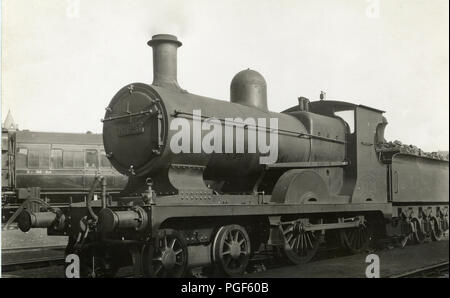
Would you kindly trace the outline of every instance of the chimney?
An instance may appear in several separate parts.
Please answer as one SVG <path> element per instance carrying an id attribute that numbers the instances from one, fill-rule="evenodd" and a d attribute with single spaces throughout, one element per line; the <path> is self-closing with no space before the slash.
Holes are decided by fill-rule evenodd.
<path id="1" fill-rule="evenodd" d="M 167 34 L 159 34 L 152 36 L 152 39 L 147 44 L 153 48 L 153 85 L 178 90 L 182 90 L 178 84 L 177 79 L 177 48 L 181 46 L 182 44 L 177 38 L 176 36 Z"/>

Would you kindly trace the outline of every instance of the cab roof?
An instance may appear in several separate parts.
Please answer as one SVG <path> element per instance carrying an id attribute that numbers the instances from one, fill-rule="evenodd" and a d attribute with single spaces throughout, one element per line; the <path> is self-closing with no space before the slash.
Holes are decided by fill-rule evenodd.
<path id="1" fill-rule="evenodd" d="M 350 110 L 352 110 L 358 107 L 374 111 L 380 113 L 384 113 L 385 111 L 370 107 L 364 105 L 360 105 L 348 102 L 341 101 L 327 100 L 320 100 L 318 101 L 310 102 L 310 111 L 314 113 L 333 116 L 335 112 Z M 282 112 L 284 113 L 298 111 L 298 105 L 296 105 Z"/>

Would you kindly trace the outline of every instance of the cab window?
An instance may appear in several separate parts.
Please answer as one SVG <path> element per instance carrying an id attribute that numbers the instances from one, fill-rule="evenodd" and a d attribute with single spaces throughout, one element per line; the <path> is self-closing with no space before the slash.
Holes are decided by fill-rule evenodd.
<path id="1" fill-rule="evenodd" d="M 98 168 L 98 155 L 97 150 L 94 150 L 90 149 L 85 151 L 85 162 L 86 168 Z"/>
<path id="2" fill-rule="evenodd" d="M 344 111 L 339 111 L 334 113 L 335 115 L 336 116 L 337 116 L 347 123 L 349 129 L 351 134 L 354 133 L 355 129 L 355 115 L 354 110 L 346 110 Z"/>

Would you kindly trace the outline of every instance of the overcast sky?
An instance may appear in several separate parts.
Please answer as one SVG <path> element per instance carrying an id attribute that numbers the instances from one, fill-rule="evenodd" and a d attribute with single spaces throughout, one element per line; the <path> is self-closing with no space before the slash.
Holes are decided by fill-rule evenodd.
<path id="1" fill-rule="evenodd" d="M 11 111 L 20 128 L 40 131 L 101 132 L 102 128 L 100 120 L 109 101 L 123 85 L 133 82 L 152 83 L 152 52 L 146 43 L 155 33 L 174 33 L 184 44 L 179 50 L 178 80 L 181 86 L 192 93 L 225 100 L 229 100 L 229 84 L 235 73 L 246 68 L 256 69 L 265 77 L 268 85 L 268 104 L 271 111 L 280 111 L 296 104 L 298 95 L 317 100 L 321 90 L 326 91 L 328 99 L 349 101 L 385 110 L 389 122 L 385 138 L 416 145 L 427 151 L 448 150 L 449 77 L 448 0 L 275 0 L 200 1 L 98 0 L 2 0 L 2 119 Z"/>

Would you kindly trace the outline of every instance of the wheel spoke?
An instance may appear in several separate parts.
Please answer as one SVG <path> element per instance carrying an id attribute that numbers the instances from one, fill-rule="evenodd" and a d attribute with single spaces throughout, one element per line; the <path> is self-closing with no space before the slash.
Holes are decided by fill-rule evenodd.
<path id="1" fill-rule="evenodd" d="M 297 247 L 297 252 L 301 253 L 300 254 L 304 251 L 305 241 L 305 236 L 304 234 L 300 234 L 299 239 L 300 239 L 299 244 Z"/>
<path id="2" fill-rule="evenodd" d="M 155 276 L 158 275 L 158 274 L 161 270 L 163 267 L 164 266 L 160 263 L 159 262 L 158 267 L 155 268 L 154 273 Z"/>
<path id="3" fill-rule="evenodd" d="M 311 234 L 309 234 L 308 238 L 309 248 L 310 246 L 312 250 L 313 246 L 313 245 L 311 241 Z"/>
<path id="4" fill-rule="evenodd" d="M 223 251 L 222 254 L 222 256 L 226 255 L 230 255 L 231 254 L 231 250 L 226 250 L 228 251 Z"/>
<path id="5" fill-rule="evenodd" d="M 291 247 L 292 250 L 298 249 L 299 242 L 300 240 L 298 235 L 297 237 L 295 237 Z"/>
<path id="6" fill-rule="evenodd" d="M 291 233 L 287 239 L 286 239 L 288 243 L 289 243 L 293 236 Z"/>
<path id="7" fill-rule="evenodd" d="M 297 241 L 296 245 L 295 250 L 294 250 L 296 254 L 301 254 L 301 252 L 303 248 L 303 235 L 299 234 L 297 237 L 298 240 Z"/>
<path id="8" fill-rule="evenodd" d="M 232 231 L 229 231 L 226 238 L 228 241 L 228 242 L 232 242 L 233 240 L 233 236 Z"/>
<path id="9" fill-rule="evenodd" d="M 291 241 L 290 239 L 289 246 L 293 249 L 294 249 L 297 241 L 298 241 L 298 235 L 297 237 L 292 234 Z"/>
<path id="10" fill-rule="evenodd" d="M 238 241 L 239 231 L 236 230 L 236 232 L 233 240 L 236 242 Z"/>
<path id="11" fill-rule="evenodd" d="M 283 234 L 286 234 L 293 231 L 293 226 L 289 226 L 286 230 L 283 231 Z"/>

